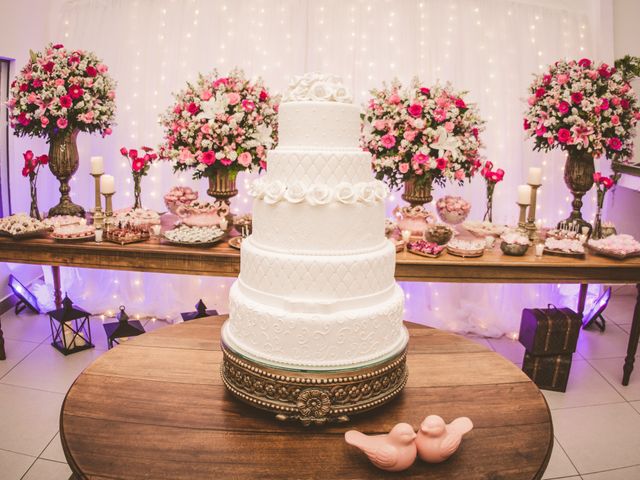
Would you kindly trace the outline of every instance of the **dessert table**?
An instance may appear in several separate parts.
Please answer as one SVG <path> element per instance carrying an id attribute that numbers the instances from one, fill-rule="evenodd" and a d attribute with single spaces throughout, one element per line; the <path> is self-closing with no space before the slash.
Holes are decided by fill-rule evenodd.
<path id="1" fill-rule="evenodd" d="M 446 254 L 434 259 L 405 252 L 398 253 L 396 264 L 396 279 L 403 281 L 472 283 L 569 283 L 582 285 L 578 311 L 583 309 L 586 296 L 586 285 L 590 283 L 604 283 L 611 284 L 632 283 L 640 286 L 640 258 L 631 258 L 623 261 L 587 254 L 585 259 L 580 259 L 546 255 L 541 258 L 536 258 L 531 249 L 527 255 L 521 257 L 505 256 L 496 248 L 477 258 L 462 258 Z M 171 245 L 158 240 L 121 246 L 105 242 L 63 243 L 47 238 L 40 238 L 17 241 L 7 238 L 0 237 L 0 261 L 7 262 L 49 265 L 53 267 L 56 298 L 60 302 L 59 268 L 63 266 L 89 268 L 213 276 L 238 276 L 240 264 L 240 253 L 224 241 L 211 248 L 183 247 Z M 633 367 L 640 336 L 640 301 L 636 303 L 623 373 L 622 385 L 628 384 Z"/>
<path id="2" fill-rule="evenodd" d="M 222 359 L 219 331 L 225 315 L 174 325 L 133 338 L 102 355 L 79 376 L 66 395 L 61 411 L 60 436 L 67 461 L 78 478 L 169 478 L 173 479 L 222 478 L 411 478 L 485 479 L 524 480 L 542 478 L 554 444 L 550 413 L 541 392 L 515 365 L 479 344 L 451 333 L 407 323 L 411 336 L 408 358 L 409 380 L 401 396 L 383 407 L 353 418 L 351 422 L 318 428 L 301 426 L 298 422 L 282 422 L 233 398 L 224 387 L 219 372 Z M 344 431 L 353 428 L 369 433 L 387 432 L 396 422 L 405 421 L 417 428 L 427 414 L 439 414 L 448 421 L 460 416 L 470 416 L 476 428 L 466 436 L 459 451 L 444 464 L 430 465 L 418 461 L 402 474 L 391 474 L 375 469 L 361 453 L 343 441 Z"/>

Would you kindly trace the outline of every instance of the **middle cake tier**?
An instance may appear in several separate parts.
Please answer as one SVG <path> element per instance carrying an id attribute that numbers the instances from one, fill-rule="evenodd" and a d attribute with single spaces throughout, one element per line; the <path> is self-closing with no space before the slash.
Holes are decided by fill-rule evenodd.
<path id="1" fill-rule="evenodd" d="M 335 308 L 353 308 L 353 304 L 359 302 L 368 303 L 372 296 L 383 295 L 389 291 L 395 283 L 394 275 L 395 267 L 395 246 L 389 241 L 383 241 L 378 248 L 364 253 L 348 255 L 299 255 L 268 250 L 256 245 L 250 235 L 242 244 L 241 269 L 239 280 L 247 290 L 254 292 L 261 297 L 262 302 L 269 303 L 285 308 L 295 308 L 299 311 L 306 309 L 321 309 L 326 313 Z M 342 304 L 344 300 L 348 300 L 348 306 Z"/>

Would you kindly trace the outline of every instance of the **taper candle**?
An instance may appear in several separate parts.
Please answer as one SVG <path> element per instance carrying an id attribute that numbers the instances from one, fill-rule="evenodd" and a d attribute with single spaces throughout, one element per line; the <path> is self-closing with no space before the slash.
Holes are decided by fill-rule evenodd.
<path id="1" fill-rule="evenodd" d="M 517 203 L 521 205 L 530 205 L 531 197 L 531 187 L 528 185 L 519 185 L 518 188 L 518 199 Z"/>
<path id="2" fill-rule="evenodd" d="M 114 177 L 111 175 L 103 175 L 100 179 L 100 190 L 102 194 L 113 194 L 115 191 Z"/>
<path id="3" fill-rule="evenodd" d="M 542 169 L 538 167 L 530 167 L 529 170 L 528 175 L 528 179 L 527 183 L 531 185 L 541 185 L 542 173 Z"/>
<path id="4" fill-rule="evenodd" d="M 99 156 L 93 156 L 90 158 L 91 170 L 91 174 L 94 175 L 99 175 L 104 174 L 104 166 L 103 157 Z"/>

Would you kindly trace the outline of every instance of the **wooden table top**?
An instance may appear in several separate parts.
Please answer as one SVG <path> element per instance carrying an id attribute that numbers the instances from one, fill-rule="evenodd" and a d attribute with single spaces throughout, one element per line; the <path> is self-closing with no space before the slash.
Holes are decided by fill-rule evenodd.
<path id="1" fill-rule="evenodd" d="M 210 317 L 168 327 L 134 338 L 102 355 L 79 376 L 66 395 L 61 414 L 61 439 L 69 465 L 80 478 L 175 479 L 241 479 L 329 478 L 333 479 L 418 478 L 474 480 L 499 478 L 503 480 L 541 479 L 553 447 L 553 432 L 549 410 L 540 391 L 514 364 L 482 346 L 460 336 L 408 323 L 411 336 L 408 359 L 409 381 L 402 394 L 390 404 L 354 418 L 351 423 L 318 428 L 278 422 L 272 416 L 236 401 L 224 388 L 219 372 L 222 359 L 219 344 L 219 328 L 226 317 Z M 353 428 L 369 433 L 386 433 L 396 422 L 405 421 L 417 428 L 427 414 L 439 414 L 449 421 L 458 416 L 470 416 L 476 427 L 465 438 L 459 451 L 445 463 L 430 466 L 418 460 L 410 469 L 398 475 L 376 470 L 361 453 L 343 442 L 344 431 Z"/>

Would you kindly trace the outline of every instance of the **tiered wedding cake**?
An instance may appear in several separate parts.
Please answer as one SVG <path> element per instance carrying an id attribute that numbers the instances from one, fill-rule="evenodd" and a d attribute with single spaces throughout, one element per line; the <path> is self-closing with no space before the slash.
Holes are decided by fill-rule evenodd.
<path id="1" fill-rule="evenodd" d="M 268 173 L 253 184 L 253 234 L 242 242 L 240 276 L 230 290 L 230 317 L 222 329 L 223 344 L 242 356 L 265 365 L 304 370 L 334 370 L 358 368 L 397 357 L 406 347 L 408 336 L 402 322 L 404 293 L 394 281 L 395 247 L 384 235 L 386 186 L 372 177 L 370 155 L 359 148 L 360 120 L 358 110 L 338 78 L 314 74 L 297 78 L 286 93 L 279 111 L 279 146 L 268 153 Z"/>

